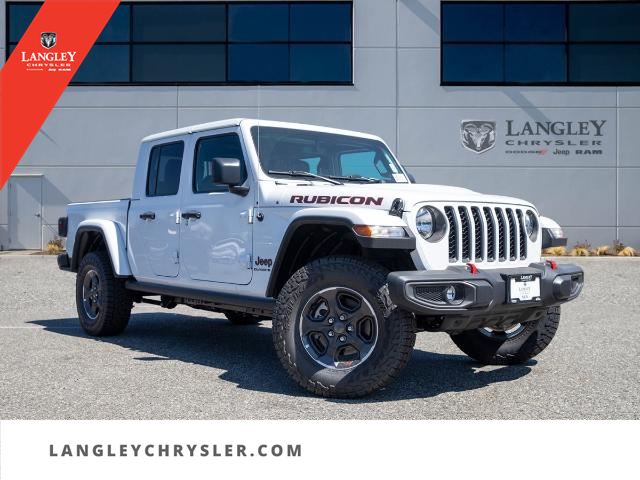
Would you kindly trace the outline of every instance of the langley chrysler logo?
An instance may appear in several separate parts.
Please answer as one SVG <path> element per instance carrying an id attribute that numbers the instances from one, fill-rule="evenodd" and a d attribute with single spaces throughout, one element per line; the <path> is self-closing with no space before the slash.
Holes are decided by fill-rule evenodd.
<path id="1" fill-rule="evenodd" d="M 486 152 L 495 146 L 496 136 L 496 121 L 484 121 L 470 120 L 461 122 L 461 140 L 463 147 L 478 154 Z"/>
<path id="2" fill-rule="evenodd" d="M 41 33 L 41 44 L 44 48 L 49 49 L 53 48 L 56 45 L 57 41 L 57 34 L 54 32 L 45 32 Z"/>

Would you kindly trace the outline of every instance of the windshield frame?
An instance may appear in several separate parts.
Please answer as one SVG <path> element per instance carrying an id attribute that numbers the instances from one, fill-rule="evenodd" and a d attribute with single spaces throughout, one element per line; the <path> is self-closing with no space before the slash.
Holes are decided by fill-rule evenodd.
<path id="1" fill-rule="evenodd" d="M 411 180 L 405 169 L 396 158 L 383 140 L 377 137 L 338 130 L 328 129 L 301 128 L 297 125 L 276 124 L 258 122 L 247 125 L 246 136 L 251 142 L 255 153 L 256 165 L 259 169 L 262 176 L 271 180 L 293 182 L 302 181 L 327 183 L 322 179 L 313 178 L 295 177 L 287 175 L 279 175 L 268 172 L 275 169 L 271 166 L 264 164 L 260 154 L 258 129 L 274 129 L 343 138 L 347 140 L 369 143 L 372 147 L 377 147 L 383 153 L 390 165 L 394 166 L 397 172 L 391 172 L 393 181 L 381 178 L 377 184 L 410 184 Z M 362 175 L 362 179 L 353 177 L 338 175 L 331 175 L 325 173 L 321 175 L 330 178 L 334 176 L 339 182 L 349 184 L 372 184 L 367 175 Z M 394 175 L 402 175 L 403 179 L 398 180 Z"/>

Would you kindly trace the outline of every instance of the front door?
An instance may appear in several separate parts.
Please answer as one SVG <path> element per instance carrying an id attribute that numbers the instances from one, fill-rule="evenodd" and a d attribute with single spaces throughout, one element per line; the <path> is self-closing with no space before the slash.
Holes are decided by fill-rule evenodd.
<path id="1" fill-rule="evenodd" d="M 150 279 L 157 277 L 177 277 L 179 270 L 179 246 L 180 242 L 179 193 L 184 144 L 182 141 L 154 145 L 149 154 L 147 174 L 146 190 L 140 199 L 132 200 L 129 215 L 129 239 L 132 257 L 135 264 L 137 278 Z"/>
<path id="2" fill-rule="evenodd" d="M 253 202 L 253 191 L 244 197 L 230 192 L 228 186 L 213 184 L 213 158 L 237 158 L 242 162 L 245 184 L 247 180 L 245 157 L 238 131 L 234 129 L 224 129 L 214 135 L 204 134 L 196 139 L 192 176 L 191 189 L 187 189 L 182 196 L 181 249 L 181 262 L 189 277 L 195 280 L 236 284 L 248 284 L 252 277 L 251 255 L 252 251 L 252 231 L 250 221 L 250 213 Z"/>
<path id="3" fill-rule="evenodd" d="M 9 249 L 42 249 L 42 176 L 11 176 L 8 181 L 8 201 L 9 213 L 8 217 L 9 225 Z"/>

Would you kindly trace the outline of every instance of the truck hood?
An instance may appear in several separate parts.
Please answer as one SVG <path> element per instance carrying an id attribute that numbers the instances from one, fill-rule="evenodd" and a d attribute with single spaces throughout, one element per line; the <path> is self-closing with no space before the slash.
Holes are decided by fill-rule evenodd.
<path id="1" fill-rule="evenodd" d="M 517 198 L 495 195 L 487 195 L 464 188 L 427 184 L 405 184 L 401 183 L 371 184 L 347 183 L 343 185 L 330 185 L 320 182 L 279 181 L 277 183 L 269 181 L 263 183 L 261 205 L 265 207 L 273 206 L 314 207 L 341 206 L 348 207 L 360 206 L 385 210 L 389 210 L 393 201 L 398 197 L 404 201 L 404 211 L 410 211 L 418 204 L 432 202 L 455 202 L 507 204 L 535 208 L 531 203 Z"/>

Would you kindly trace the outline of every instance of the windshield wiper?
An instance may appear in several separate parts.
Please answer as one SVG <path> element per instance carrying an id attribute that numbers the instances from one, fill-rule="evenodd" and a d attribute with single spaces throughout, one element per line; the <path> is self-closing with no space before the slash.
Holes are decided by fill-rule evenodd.
<path id="1" fill-rule="evenodd" d="M 294 177 L 304 177 L 313 178 L 325 181 L 335 185 L 343 185 L 343 183 L 332 178 L 328 178 L 323 176 L 303 171 L 281 171 L 269 170 L 267 173 L 271 175 L 280 175 Z"/>
<path id="2" fill-rule="evenodd" d="M 338 180 L 351 181 L 364 181 L 370 183 L 382 183 L 382 180 L 374 178 L 361 176 L 359 175 L 351 175 L 347 176 L 330 176 L 329 178 Z"/>

